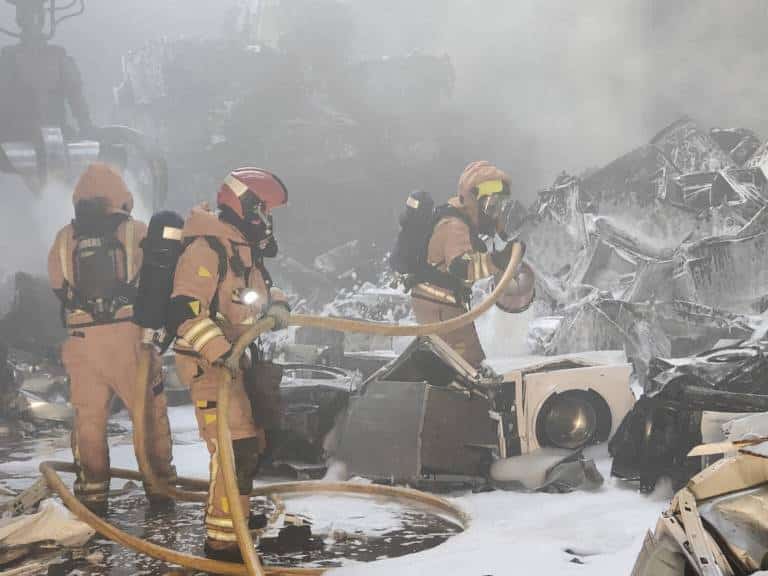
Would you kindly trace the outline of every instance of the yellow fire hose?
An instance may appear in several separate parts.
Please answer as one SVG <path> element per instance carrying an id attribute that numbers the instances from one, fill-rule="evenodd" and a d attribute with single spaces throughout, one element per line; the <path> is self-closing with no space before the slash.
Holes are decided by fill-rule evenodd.
<path id="1" fill-rule="evenodd" d="M 267 574 L 310 575 L 322 574 L 323 569 L 263 567 L 258 557 L 240 500 L 236 476 L 228 414 L 232 373 L 218 389 L 217 414 L 218 455 L 237 539 L 245 565 L 218 561 L 177 552 L 128 534 L 92 513 L 72 494 L 58 475 L 58 471 L 74 472 L 75 466 L 59 462 L 42 462 L 40 469 L 53 491 L 58 493 L 68 508 L 102 535 L 137 551 L 169 563 L 213 573 L 258 576 Z M 290 326 L 311 326 L 340 331 L 393 336 L 419 336 L 451 332 L 472 322 L 492 306 L 511 282 L 522 259 L 522 246 L 516 244 L 505 272 L 490 296 L 475 308 L 447 321 L 428 324 L 404 326 L 338 318 L 292 315 Z M 111 469 L 112 476 L 147 481 L 152 487 L 175 498 L 196 501 L 206 501 L 205 493 L 181 489 L 207 490 L 208 482 L 178 477 L 173 487 L 155 474 L 146 452 L 146 405 L 151 357 L 148 351 L 142 355 L 134 413 L 134 443 L 141 474 L 129 470 Z M 459 508 L 443 498 L 411 489 L 368 484 L 317 482 L 295 482 L 259 486 L 252 494 L 265 496 L 293 493 L 340 493 L 393 498 L 433 507 L 452 516 L 466 529 L 469 525 L 469 517 Z M 274 319 L 265 318 L 251 326 L 233 346 L 232 357 L 239 358 L 251 342 L 274 326 Z"/>
<path id="2" fill-rule="evenodd" d="M 140 353 L 136 385 L 134 392 L 133 411 L 132 417 L 133 421 L 133 441 L 139 469 L 144 481 L 157 493 L 167 496 L 176 500 L 202 502 L 206 502 L 207 498 L 206 494 L 207 484 L 196 490 L 186 490 L 170 484 L 167 479 L 160 477 L 156 474 L 147 454 L 146 439 L 146 428 L 147 424 L 146 409 L 151 380 L 153 356 L 153 345 L 145 342 Z"/>

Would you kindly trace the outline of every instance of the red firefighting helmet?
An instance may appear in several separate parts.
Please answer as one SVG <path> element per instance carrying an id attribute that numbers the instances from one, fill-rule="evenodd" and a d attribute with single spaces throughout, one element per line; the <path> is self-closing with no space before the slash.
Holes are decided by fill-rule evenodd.
<path id="1" fill-rule="evenodd" d="M 224 179 L 217 196 L 217 206 L 221 208 L 227 206 L 241 218 L 245 219 L 247 210 L 243 202 L 254 198 L 262 203 L 267 213 L 273 209 L 286 204 L 288 197 L 287 189 L 281 180 L 275 175 L 265 170 L 254 168 L 246 167 L 234 170 Z M 250 194 L 253 198 L 249 199 Z"/>

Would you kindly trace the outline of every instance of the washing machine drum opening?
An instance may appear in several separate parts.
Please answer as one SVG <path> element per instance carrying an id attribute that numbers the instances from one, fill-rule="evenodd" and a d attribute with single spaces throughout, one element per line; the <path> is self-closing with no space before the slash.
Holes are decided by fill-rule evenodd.
<path id="1" fill-rule="evenodd" d="M 552 446 L 564 449 L 578 449 L 592 442 L 597 431 L 597 413 L 589 399 L 584 395 L 565 392 L 552 397 L 547 400 L 539 415 L 537 425 L 537 432 L 539 443 L 543 446 Z"/>

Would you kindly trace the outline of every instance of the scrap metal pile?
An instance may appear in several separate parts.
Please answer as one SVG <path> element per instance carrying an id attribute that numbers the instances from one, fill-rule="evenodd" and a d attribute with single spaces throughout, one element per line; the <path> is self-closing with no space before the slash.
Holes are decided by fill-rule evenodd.
<path id="1" fill-rule="evenodd" d="M 750 130 L 705 130 L 686 117 L 662 130 L 649 144 L 629 153 L 601 169 L 578 178 L 562 174 L 551 187 L 540 192 L 538 200 L 517 229 L 528 246 L 527 256 L 540 278 L 538 294 L 543 313 L 558 317 L 556 322 L 540 323 L 552 328 L 535 330 L 534 344 L 541 353 L 562 353 L 624 346 L 644 377 L 651 357 L 686 356 L 707 350 L 723 338 L 744 339 L 755 326 L 754 316 L 763 312 L 768 304 L 768 253 L 764 250 L 768 232 L 768 150 Z"/>
<path id="2" fill-rule="evenodd" d="M 652 490 L 661 476 L 670 476 L 679 487 L 701 468 L 701 460 L 687 458 L 689 450 L 707 438 L 702 435 L 710 414 L 768 411 L 768 386 L 763 317 L 768 305 L 768 254 L 765 249 L 768 231 L 768 149 L 752 132 L 741 129 L 704 129 L 689 118 L 682 118 L 661 131 L 649 144 L 627 154 L 603 168 L 578 178 L 562 173 L 551 187 L 540 192 L 536 204 L 515 227 L 528 246 L 527 257 L 538 275 L 538 317 L 529 329 L 529 344 L 537 353 L 560 354 L 592 350 L 624 349 L 645 392 L 611 442 L 614 476 L 640 481 L 641 490 Z"/>

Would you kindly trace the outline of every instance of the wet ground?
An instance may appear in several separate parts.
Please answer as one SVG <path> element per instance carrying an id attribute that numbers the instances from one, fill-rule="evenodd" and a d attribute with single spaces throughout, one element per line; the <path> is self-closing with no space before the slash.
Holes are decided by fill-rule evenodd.
<path id="1" fill-rule="evenodd" d="M 431 510 L 403 506 L 393 501 L 367 499 L 356 497 L 311 495 L 284 499 L 286 512 L 311 518 L 313 535 L 318 545 L 317 549 L 280 555 L 264 554 L 265 563 L 290 566 L 333 567 L 402 556 L 435 547 L 462 530 L 456 524 Z M 201 555 L 203 538 L 202 505 L 197 503 L 178 503 L 170 510 L 150 510 L 141 487 L 113 479 L 112 490 L 119 492 L 111 498 L 107 519 L 129 533 L 185 553 Z M 22 574 L 74 575 L 81 576 L 140 574 L 150 576 L 170 573 L 172 567 L 137 554 L 97 536 L 84 549 L 61 551 L 38 548 L 33 556 L 44 561 L 45 567 Z M 0 438 L 0 487 L 17 491 L 29 485 L 37 478 L 37 467 L 40 461 L 49 459 L 70 460 L 67 431 L 61 429 L 46 431 L 37 438 L 18 439 Z M 196 438 L 196 432 L 183 407 L 172 409 L 176 462 L 181 475 L 204 477 L 208 454 Z M 132 461 L 129 424 L 123 417 L 112 426 L 110 439 L 113 466 L 136 468 Z M 277 529 L 272 529 L 266 536 L 276 536 Z M 71 474 L 64 479 L 71 483 Z"/>
<path id="2" fill-rule="evenodd" d="M 312 518 L 324 533 L 316 533 L 321 541 L 321 549 L 280 555 L 263 554 L 264 563 L 272 565 L 324 567 L 335 567 L 355 562 L 370 562 L 374 560 L 400 556 L 430 548 L 442 543 L 460 529 L 449 521 L 426 511 L 406 510 L 390 503 L 363 501 L 355 502 L 353 498 L 332 498 L 336 513 L 333 519 L 321 515 Z M 180 503 L 171 511 L 152 511 L 147 508 L 143 495 L 140 489 L 112 499 L 107 519 L 129 533 L 170 548 L 190 554 L 201 555 L 203 535 L 201 505 L 192 503 Z M 97 537 L 85 548 L 53 555 L 48 561 L 51 565 L 41 574 L 90 576 L 105 575 L 166 575 L 172 567 L 160 562 L 134 553 L 116 544 Z M 383 527 L 376 521 L 389 516 L 395 522 L 393 527 Z M 302 508 L 312 508 L 313 502 L 321 497 L 305 498 Z M 39 557 L 48 552 L 40 548 L 35 555 Z M 319 507 L 327 512 L 329 502 Z M 291 510 L 291 501 L 286 506 Z"/>

